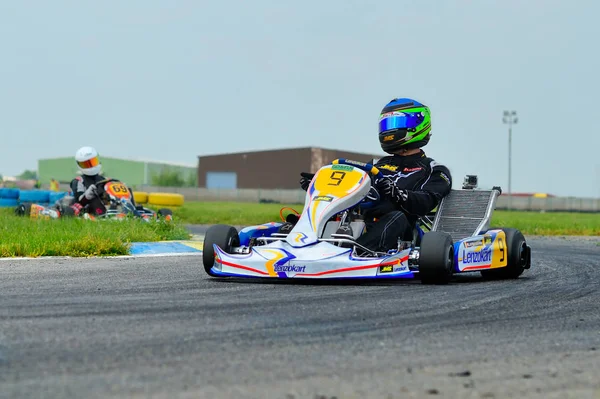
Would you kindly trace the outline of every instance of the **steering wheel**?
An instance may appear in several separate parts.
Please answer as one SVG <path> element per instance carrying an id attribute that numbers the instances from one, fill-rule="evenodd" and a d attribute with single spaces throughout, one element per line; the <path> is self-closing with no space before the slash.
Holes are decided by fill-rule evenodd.
<path id="1" fill-rule="evenodd" d="M 106 193 L 104 188 L 107 183 L 112 182 L 120 182 L 120 180 L 111 178 L 106 178 L 106 179 L 99 181 L 95 184 L 97 189 L 97 193 L 98 197 L 102 199 L 103 197 Z"/>
<path id="2" fill-rule="evenodd" d="M 368 208 L 372 207 L 381 200 L 380 194 L 374 186 L 375 180 L 384 177 L 380 170 L 371 163 L 367 163 L 340 158 L 333 161 L 332 164 L 342 164 L 352 166 L 362 170 L 368 174 L 371 178 L 371 187 L 366 197 L 359 203 L 359 207 L 364 208 Z"/>

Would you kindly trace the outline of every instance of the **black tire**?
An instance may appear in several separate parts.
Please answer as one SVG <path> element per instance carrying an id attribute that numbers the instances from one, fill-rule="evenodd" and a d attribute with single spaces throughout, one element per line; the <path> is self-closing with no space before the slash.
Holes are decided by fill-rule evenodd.
<path id="1" fill-rule="evenodd" d="M 173 213 L 171 209 L 167 208 L 162 208 L 157 211 L 158 218 L 159 217 L 173 216 Z"/>
<path id="2" fill-rule="evenodd" d="M 519 277 L 530 264 L 530 252 L 523 234 L 519 230 L 512 228 L 500 228 L 506 234 L 507 262 L 507 266 L 497 269 L 480 271 L 483 278 L 490 279 L 515 279 Z M 490 230 L 499 229 L 497 228 L 490 228 Z"/>
<path id="3" fill-rule="evenodd" d="M 16 207 L 15 211 L 15 215 L 20 216 L 30 216 L 32 203 L 27 202 L 21 204 Z"/>
<path id="4" fill-rule="evenodd" d="M 214 259 L 215 255 L 213 245 L 214 243 L 227 253 L 231 253 L 233 247 L 239 246 L 240 242 L 238 232 L 233 226 L 219 224 L 211 226 L 206 232 L 203 245 L 203 261 L 205 272 L 211 276 L 215 276 L 215 274 L 211 272 L 211 269 L 214 264 Z"/>
<path id="5" fill-rule="evenodd" d="M 454 248 L 451 236 L 446 233 L 434 231 L 425 233 L 422 238 L 420 245 L 419 266 L 419 276 L 423 284 L 447 284 L 451 279 L 454 272 Z"/>

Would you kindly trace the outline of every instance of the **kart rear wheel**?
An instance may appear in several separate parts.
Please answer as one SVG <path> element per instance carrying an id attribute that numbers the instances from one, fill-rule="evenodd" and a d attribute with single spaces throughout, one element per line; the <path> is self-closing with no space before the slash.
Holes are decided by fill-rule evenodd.
<path id="1" fill-rule="evenodd" d="M 30 216 L 31 211 L 32 203 L 28 202 L 26 202 L 17 206 L 15 210 L 15 215 L 20 216 Z"/>
<path id="2" fill-rule="evenodd" d="M 425 233 L 421 239 L 419 259 L 419 276 L 423 284 L 447 284 L 450 280 L 454 271 L 454 248 L 451 236 L 448 233 L 434 231 Z"/>
<path id="3" fill-rule="evenodd" d="M 215 244 L 220 248 L 227 253 L 231 253 L 232 248 L 240 245 L 239 235 L 237 230 L 232 226 L 219 224 L 211 226 L 206 232 L 203 245 L 203 261 L 205 272 L 211 276 L 216 276 L 211 270 L 214 264 L 215 254 L 213 244 Z"/>
<path id="4" fill-rule="evenodd" d="M 167 218 L 167 216 L 173 217 L 173 213 L 171 209 L 167 208 L 162 208 L 157 211 L 157 216 L 160 218 Z"/>
<path id="5" fill-rule="evenodd" d="M 507 266 L 501 268 L 481 271 L 482 278 L 491 279 L 515 279 L 519 277 L 530 264 L 530 251 L 527 245 L 526 240 L 522 233 L 518 230 L 513 228 L 500 228 L 506 234 L 507 262 Z M 491 228 L 492 230 L 496 228 Z"/>

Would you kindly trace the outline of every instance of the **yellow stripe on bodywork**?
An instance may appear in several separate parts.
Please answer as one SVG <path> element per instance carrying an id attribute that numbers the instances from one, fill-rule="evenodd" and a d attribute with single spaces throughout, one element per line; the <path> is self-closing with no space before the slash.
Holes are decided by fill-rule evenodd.
<path id="1" fill-rule="evenodd" d="M 262 251 L 271 253 L 275 255 L 275 257 L 267 261 L 267 263 L 265 264 L 267 271 L 271 277 L 277 277 L 277 273 L 274 270 L 274 266 L 276 262 L 282 259 L 286 256 L 284 253 L 275 250 L 265 249 Z"/>
<path id="2" fill-rule="evenodd" d="M 317 225 L 316 216 L 316 212 L 318 205 L 319 207 L 320 202 L 312 202 L 312 200 L 310 204 L 311 210 L 311 218 L 313 231 L 316 233 Z"/>
<path id="3" fill-rule="evenodd" d="M 493 252 L 492 257 L 491 268 L 498 268 L 507 266 L 508 254 L 506 243 L 506 235 L 504 231 L 499 231 L 496 235 L 495 239 L 493 243 Z"/>

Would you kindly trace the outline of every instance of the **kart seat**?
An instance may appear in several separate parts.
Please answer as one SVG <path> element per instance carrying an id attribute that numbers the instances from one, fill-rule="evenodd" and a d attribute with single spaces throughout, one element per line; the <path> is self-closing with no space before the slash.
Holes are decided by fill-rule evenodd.
<path id="1" fill-rule="evenodd" d="M 340 221 L 331 220 L 326 223 L 321 238 L 333 238 L 332 234 L 336 233 L 340 225 Z M 350 223 L 350 227 L 352 228 L 353 236 L 355 240 L 362 234 L 365 228 L 365 224 L 363 220 L 355 220 Z"/>
<path id="2" fill-rule="evenodd" d="M 61 206 L 62 207 L 67 207 L 73 205 L 75 202 L 75 197 L 73 196 L 68 196 L 68 195 L 61 198 L 57 201 L 57 205 Z"/>
<path id="3" fill-rule="evenodd" d="M 497 198 L 501 191 L 498 187 L 491 190 L 467 189 L 455 190 L 454 188 L 440 203 L 434 219 L 431 231 L 439 231 L 449 233 L 454 241 L 480 234 L 488 230 L 492 213 L 495 208 Z"/>

